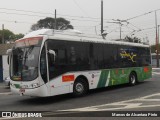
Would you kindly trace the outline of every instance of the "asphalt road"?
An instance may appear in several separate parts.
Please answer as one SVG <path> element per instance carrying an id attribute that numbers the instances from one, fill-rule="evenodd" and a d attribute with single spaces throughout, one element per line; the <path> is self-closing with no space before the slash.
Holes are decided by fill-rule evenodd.
<path id="1" fill-rule="evenodd" d="M 57 120 L 60 117 L 68 117 L 72 116 L 77 117 L 77 116 L 82 118 L 79 119 L 86 119 L 81 117 L 101 117 L 101 119 L 105 119 L 106 118 L 102 118 L 107 116 L 107 114 L 112 115 L 108 112 L 108 113 L 105 111 L 112 111 L 112 112 L 117 111 L 123 111 L 160 111 L 160 69 L 154 69 L 152 78 L 147 80 L 146 81 L 135 86 L 122 85 L 90 91 L 86 96 L 78 98 L 74 98 L 71 94 L 57 96 L 44 98 L 39 98 L 24 96 L 14 95 L 10 94 L 10 89 L 6 87 L 4 87 L 4 84 L 0 84 L 0 111 L 21 111 L 19 112 L 26 111 L 44 111 L 43 115 L 48 117 L 48 119 L 52 116 L 58 117 Z M 157 117 L 152 117 L 152 119 L 157 119 Z M 93 111 L 91 112 L 87 112 L 86 114 L 86 111 Z M 106 119 L 110 119 L 109 117 Z"/>

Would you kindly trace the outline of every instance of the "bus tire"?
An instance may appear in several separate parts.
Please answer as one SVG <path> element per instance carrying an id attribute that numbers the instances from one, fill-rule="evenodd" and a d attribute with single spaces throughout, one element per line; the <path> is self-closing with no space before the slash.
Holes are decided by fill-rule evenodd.
<path id="1" fill-rule="evenodd" d="M 78 78 L 75 82 L 73 88 L 73 95 L 77 97 L 83 96 L 87 93 L 88 89 L 88 85 L 86 81 L 82 78 Z"/>
<path id="2" fill-rule="evenodd" d="M 132 86 L 136 85 L 137 81 L 137 77 L 135 72 L 131 72 L 129 76 L 129 85 Z"/>

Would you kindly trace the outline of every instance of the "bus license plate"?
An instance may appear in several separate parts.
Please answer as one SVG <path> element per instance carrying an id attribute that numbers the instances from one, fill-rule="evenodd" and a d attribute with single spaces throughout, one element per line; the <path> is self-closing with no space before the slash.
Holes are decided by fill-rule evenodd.
<path id="1" fill-rule="evenodd" d="M 20 89 L 19 92 L 21 93 L 25 93 L 25 89 Z"/>

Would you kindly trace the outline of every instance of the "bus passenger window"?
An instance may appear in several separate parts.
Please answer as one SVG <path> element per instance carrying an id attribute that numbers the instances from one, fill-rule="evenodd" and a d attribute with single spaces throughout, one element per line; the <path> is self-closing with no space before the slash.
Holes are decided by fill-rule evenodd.
<path id="1" fill-rule="evenodd" d="M 70 60 L 71 64 L 76 64 L 76 56 L 75 47 L 70 47 Z"/>

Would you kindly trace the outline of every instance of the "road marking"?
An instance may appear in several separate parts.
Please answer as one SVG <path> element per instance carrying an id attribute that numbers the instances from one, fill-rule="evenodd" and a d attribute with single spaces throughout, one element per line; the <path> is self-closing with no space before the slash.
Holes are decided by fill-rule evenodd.
<path id="1" fill-rule="evenodd" d="M 11 92 L 3 92 L 5 93 L 0 93 L 0 95 L 11 95 L 13 93 Z"/>
<path id="2" fill-rule="evenodd" d="M 160 105 L 160 93 L 155 93 L 157 94 L 153 94 L 146 96 L 134 99 L 127 100 L 123 101 L 117 102 L 106 104 L 99 105 L 87 107 L 82 108 L 78 108 L 65 110 L 58 110 L 61 111 L 101 111 L 116 110 L 125 109 L 140 108 L 155 107 L 159 107 Z M 158 98 L 154 99 L 151 97 L 159 97 L 159 100 Z M 150 103 L 146 105 L 143 103 L 148 102 Z M 159 102 L 158 104 L 156 103 Z"/>
<path id="3" fill-rule="evenodd" d="M 152 70 L 160 70 L 160 68 L 152 68 Z"/>
<path id="4" fill-rule="evenodd" d="M 152 72 L 152 75 L 160 75 L 160 72 Z"/>

